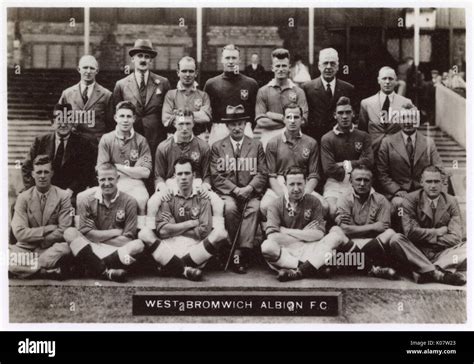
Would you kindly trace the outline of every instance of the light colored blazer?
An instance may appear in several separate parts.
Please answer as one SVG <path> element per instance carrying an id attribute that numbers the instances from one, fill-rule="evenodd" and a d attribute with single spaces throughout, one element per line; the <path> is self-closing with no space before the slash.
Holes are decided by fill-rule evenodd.
<path id="1" fill-rule="evenodd" d="M 41 209 L 40 202 L 34 186 L 23 192 L 19 195 L 15 206 L 14 215 L 11 224 L 13 233 L 17 240 L 17 244 L 26 249 L 47 248 L 57 242 L 63 241 L 63 234 L 66 229 L 72 225 L 72 217 L 74 214 L 70 199 L 66 191 L 52 185 L 42 214 Z M 56 230 L 44 237 L 44 227 L 48 225 L 57 225 Z"/>

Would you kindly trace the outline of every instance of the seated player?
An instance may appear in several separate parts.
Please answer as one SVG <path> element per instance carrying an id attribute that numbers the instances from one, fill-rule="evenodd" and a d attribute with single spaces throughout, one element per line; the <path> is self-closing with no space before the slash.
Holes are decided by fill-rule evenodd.
<path id="1" fill-rule="evenodd" d="M 156 215 L 163 200 L 169 201 L 178 188 L 176 179 L 174 177 L 174 164 L 179 158 L 186 157 L 191 159 L 195 173 L 195 178 L 193 178 L 193 188 L 200 194 L 202 198 L 207 198 L 211 200 L 213 219 L 213 227 L 224 230 L 224 202 L 216 193 L 211 190 L 209 170 L 210 156 L 210 148 L 206 142 L 199 138 L 196 138 L 193 133 L 194 119 L 193 113 L 186 108 L 178 117 L 174 119 L 174 123 L 176 130 L 173 136 L 164 141 L 158 146 L 155 157 L 155 168 L 154 170 L 156 191 L 149 200 L 147 206 L 147 228 L 154 229 Z"/>
<path id="2" fill-rule="evenodd" d="M 467 282 L 464 274 L 467 260 L 466 243 L 462 241 L 462 227 L 460 211 L 455 197 L 449 195 L 442 191 L 442 170 L 435 166 L 427 166 L 421 174 L 421 188 L 406 195 L 403 205 L 402 223 L 405 234 L 416 247 L 412 252 L 413 256 L 410 260 L 411 265 L 416 266 L 419 274 L 418 283 L 435 282 L 456 285 L 463 285 Z"/>
<path id="3" fill-rule="evenodd" d="M 296 166 L 290 168 L 285 175 L 287 194 L 272 201 L 268 209 L 266 230 L 267 238 L 262 244 L 261 249 L 264 257 L 272 269 L 279 270 L 278 281 L 286 281 L 295 280 L 317 276 L 322 270 L 326 263 L 328 254 L 332 254 L 333 250 L 343 246 L 350 242 L 339 227 L 335 226 L 326 235 L 323 208 L 319 199 L 312 195 L 305 193 L 306 181 L 305 171 L 301 168 Z"/>
<path id="4" fill-rule="evenodd" d="M 122 178 L 114 164 L 106 162 L 97 167 L 97 177 L 99 185 L 93 194 L 89 194 L 85 199 L 81 199 L 78 209 L 80 216 L 80 229 L 72 228 L 67 229 L 64 235 L 75 258 L 76 263 L 93 277 L 120 282 L 125 281 L 128 268 L 136 261 L 136 257 L 144 251 L 144 244 L 136 238 L 137 230 L 137 203 L 135 199 L 126 193 L 118 189 L 119 179 Z"/>
<path id="5" fill-rule="evenodd" d="M 186 157 L 180 157 L 174 163 L 175 176 L 178 189 L 174 191 L 170 200 L 162 202 L 156 218 L 156 231 L 148 228 L 141 230 L 139 234 L 140 239 L 146 244 L 154 259 L 163 267 L 163 271 L 174 276 L 183 276 L 190 280 L 197 281 L 202 279 L 202 272 L 200 268 L 205 266 L 209 259 L 227 244 L 227 235 L 224 230 L 217 229 L 211 230 L 211 207 L 209 199 L 201 197 L 193 187 L 193 161 Z"/>
<path id="6" fill-rule="evenodd" d="M 367 167 L 372 168 L 373 164 L 373 153 L 369 134 L 363 131 L 356 129 L 352 122 L 354 115 L 350 99 L 346 97 L 342 97 L 337 101 L 334 116 L 337 122 L 333 129 L 324 135 L 321 140 L 321 161 L 324 174 L 327 178 L 324 188 L 323 195 L 328 203 L 330 217 L 334 218 L 336 214 L 336 209 L 338 198 L 347 192 L 352 190 L 349 178 L 354 162 L 359 161 L 366 165 Z"/>
<path id="7" fill-rule="evenodd" d="M 61 279 L 70 262 L 68 258 L 71 252 L 63 237 L 63 233 L 72 223 L 72 209 L 69 194 L 65 191 L 51 184 L 53 173 L 52 160 L 46 155 L 37 155 L 33 161 L 33 168 L 31 175 L 34 181 L 34 185 L 19 195 L 16 202 L 14 214 L 11 224 L 13 233 L 17 240 L 17 244 L 9 245 L 9 275 L 16 278 L 26 278 L 38 276 Z"/>
<path id="8" fill-rule="evenodd" d="M 321 195 L 314 191 L 320 179 L 319 156 L 319 149 L 316 140 L 302 133 L 301 128 L 303 113 L 302 109 L 293 103 L 284 107 L 284 120 L 286 127 L 280 135 L 274 137 L 268 142 L 266 150 L 266 158 L 269 176 L 269 185 L 262 199 L 260 209 L 264 218 L 269 205 L 275 198 L 284 196 L 287 192 L 284 175 L 289 168 L 295 166 L 302 168 L 308 178 L 305 184 L 305 194 L 312 194 L 319 199 L 323 207 L 323 218 L 328 210 L 328 205 Z"/>
<path id="9" fill-rule="evenodd" d="M 225 202 L 225 220 L 226 228 L 230 235 L 232 242 L 236 242 L 231 268 L 236 273 L 245 274 L 250 266 L 250 260 L 255 244 L 255 236 L 258 223 L 258 216 L 260 200 L 267 182 L 267 170 L 264 152 L 261 143 L 244 135 L 245 124 L 247 119 L 242 107 L 235 107 L 229 106 L 227 110 L 226 118 L 222 120 L 226 122 L 229 135 L 213 144 L 211 156 L 211 175 L 213 187 Z"/>
<path id="10" fill-rule="evenodd" d="M 389 243 L 395 244 L 403 236 L 390 229 L 390 214 L 391 206 L 387 199 L 372 188 L 373 180 L 373 173 L 369 167 L 359 162 L 353 163 L 349 181 L 352 188 L 339 197 L 335 222 L 354 243 L 354 247 L 346 252 L 364 254 L 364 267 L 358 267 L 372 276 L 388 279 L 397 279 L 395 270 L 387 266 L 389 262 Z M 372 149 L 370 143 L 368 148 Z"/>
<path id="11" fill-rule="evenodd" d="M 149 198 L 145 183 L 151 172 L 152 166 L 152 160 L 149 146 L 145 138 L 134 131 L 133 125 L 135 121 L 135 107 L 130 101 L 123 101 L 117 104 L 114 118 L 117 124 L 116 129 L 102 136 L 99 146 L 97 166 L 108 162 L 114 164 L 120 176 L 117 186 L 119 190 L 125 192 L 134 198 L 138 204 L 138 227 L 139 229 L 145 226 L 145 217 L 146 205 Z M 85 191 L 79 195 L 79 200 L 86 198 L 96 192 L 97 187 Z"/>

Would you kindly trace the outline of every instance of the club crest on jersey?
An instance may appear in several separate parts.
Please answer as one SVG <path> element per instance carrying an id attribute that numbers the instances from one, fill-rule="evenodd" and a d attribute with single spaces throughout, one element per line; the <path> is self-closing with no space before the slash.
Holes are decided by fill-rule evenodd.
<path id="1" fill-rule="evenodd" d="M 191 216 L 193 219 L 197 219 L 199 215 L 199 208 L 197 207 L 193 207 L 191 210 Z"/>
<path id="2" fill-rule="evenodd" d="M 116 221 L 117 221 L 121 222 L 125 220 L 125 211 L 123 210 L 117 210 L 116 215 Z"/>
<path id="3" fill-rule="evenodd" d="M 291 102 L 295 102 L 297 101 L 297 97 L 296 93 L 292 92 L 290 92 L 289 95 L 289 99 Z"/>
<path id="4" fill-rule="evenodd" d="M 132 149 L 130 153 L 130 159 L 133 161 L 137 161 L 138 159 L 138 150 L 134 149 Z"/>
<path id="5" fill-rule="evenodd" d="M 302 155 L 304 159 L 308 159 L 310 154 L 310 149 L 308 148 L 303 148 L 302 153 Z"/>
<path id="6" fill-rule="evenodd" d="M 248 100 L 249 92 L 247 89 L 241 89 L 240 92 L 241 100 L 245 101 Z"/>
<path id="7" fill-rule="evenodd" d="M 198 152 L 192 152 L 190 156 L 191 159 L 195 162 L 197 162 L 198 161 L 200 157 L 200 153 Z"/>
<path id="8" fill-rule="evenodd" d="M 355 149 L 358 153 L 359 152 L 362 150 L 363 144 L 362 142 L 356 142 L 354 143 Z"/>
<path id="9" fill-rule="evenodd" d="M 311 217 L 311 209 L 306 209 L 304 212 L 304 218 L 305 220 L 309 220 Z"/>
<path id="10" fill-rule="evenodd" d="M 195 99 L 194 104 L 194 106 L 196 109 L 200 109 L 202 105 L 202 99 Z"/>

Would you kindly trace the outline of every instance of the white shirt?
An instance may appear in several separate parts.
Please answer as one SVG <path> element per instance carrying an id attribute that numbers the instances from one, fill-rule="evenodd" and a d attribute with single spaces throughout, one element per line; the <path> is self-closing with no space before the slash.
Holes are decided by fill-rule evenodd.
<path id="1" fill-rule="evenodd" d="M 135 71 L 135 76 L 137 83 L 138 87 L 140 87 L 141 83 L 141 74 L 143 74 L 139 71 Z M 147 70 L 144 74 L 145 85 L 147 85 L 149 77 L 149 73 L 151 73 Z"/>
<path id="2" fill-rule="evenodd" d="M 81 81 L 80 84 L 80 92 L 82 97 L 83 95 L 83 93 L 87 86 L 87 97 L 89 100 L 92 94 L 93 89 L 95 85 L 95 82 L 92 82 L 94 83 L 88 85 Z"/>
<path id="3" fill-rule="evenodd" d="M 237 144 L 238 142 L 240 146 L 240 150 L 242 150 L 242 146 L 244 139 L 243 137 L 240 141 L 235 141 L 231 136 L 230 138 L 233 148 L 234 152 L 235 153 L 237 149 Z"/>
<path id="4" fill-rule="evenodd" d="M 323 85 L 325 90 L 327 90 L 327 85 L 329 84 L 331 88 L 332 95 L 334 96 L 335 92 L 336 78 L 334 77 L 332 81 L 328 82 L 323 78 L 322 79 Z"/>
<path id="5" fill-rule="evenodd" d="M 381 91 L 379 93 L 379 102 L 382 107 L 385 101 L 387 96 L 389 97 L 390 105 L 392 105 L 394 101 L 395 94 L 394 90 L 391 94 L 388 95 Z"/>
<path id="6" fill-rule="evenodd" d="M 429 205 L 431 208 L 431 203 L 434 203 L 435 208 L 437 208 L 437 206 L 440 196 L 436 197 L 438 198 L 432 199 L 431 199 L 427 197 L 426 198 Z"/>
<path id="7" fill-rule="evenodd" d="M 93 197 L 99 201 L 99 203 L 104 204 L 104 201 L 102 192 L 103 191 L 99 188 L 98 187 Z M 117 199 L 119 196 L 119 191 L 117 188 L 117 192 L 114 198 L 110 200 L 110 203 L 114 203 Z"/>
<path id="8" fill-rule="evenodd" d="M 415 147 L 416 139 L 416 132 L 411 135 L 410 135 L 413 147 Z M 404 141 L 405 147 L 407 144 L 407 140 L 409 135 L 408 135 L 403 132 L 402 131 L 402 136 Z"/>

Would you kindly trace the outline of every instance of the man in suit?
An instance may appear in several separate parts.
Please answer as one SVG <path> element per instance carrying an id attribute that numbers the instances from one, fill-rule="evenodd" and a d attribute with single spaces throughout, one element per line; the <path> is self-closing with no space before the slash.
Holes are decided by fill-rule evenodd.
<path id="1" fill-rule="evenodd" d="M 289 78 L 290 64 L 290 55 L 288 50 L 280 48 L 272 51 L 272 70 L 274 73 L 274 77 L 269 83 L 258 90 L 255 113 L 255 118 L 256 126 L 254 132 L 255 136 L 259 135 L 261 142 L 265 150 L 268 141 L 274 136 L 281 134 L 282 130 L 285 126 L 283 111 L 284 107 L 293 103 L 298 105 L 303 111 L 303 124 L 307 123 L 308 112 L 308 108 L 304 92 Z"/>
<path id="2" fill-rule="evenodd" d="M 89 185 L 93 175 L 95 162 L 94 155 L 94 148 L 88 140 L 72 131 L 75 122 L 71 116 L 72 108 L 70 104 L 57 104 L 54 108 L 52 122 L 54 131 L 42 136 L 36 137 L 23 163 L 22 168 L 23 182 L 26 190 L 30 188 L 34 185 L 34 178 L 32 177 L 33 165 L 33 161 L 38 155 L 43 154 L 48 155 L 52 162 L 53 173 L 52 177 L 52 184 L 64 190 L 71 198 L 74 206 L 77 193 L 83 190 Z"/>
<path id="3" fill-rule="evenodd" d="M 418 276 L 418 283 L 435 282 L 454 285 L 463 285 L 467 282 L 462 272 L 466 272 L 466 264 L 467 258 L 466 243 L 462 241 L 462 227 L 460 211 L 455 197 L 449 195 L 442 191 L 443 184 L 442 179 L 442 172 L 438 167 L 430 165 L 425 168 L 421 176 L 421 189 L 408 193 L 403 203 L 403 209 L 402 222 L 404 233 L 417 248 L 412 252 L 410 264 L 417 267 Z"/>
<path id="4" fill-rule="evenodd" d="M 250 64 L 246 66 L 245 71 L 244 71 L 246 76 L 250 77 L 256 80 L 258 84 L 258 87 L 262 87 L 264 85 L 265 79 L 265 70 L 263 66 L 259 63 L 259 57 L 257 53 L 253 53 L 251 56 L 251 62 Z"/>
<path id="5" fill-rule="evenodd" d="M 71 253 L 68 244 L 64 242 L 63 233 L 72 223 L 72 209 L 69 193 L 51 184 L 54 174 L 52 162 L 48 155 L 37 155 L 32 162 L 33 168 L 31 175 L 35 184 L 19 195 L 15 206 L 15 210 L 11 225 L 17 243 L 9 246 L 9 272 L 13 277 L 24 278 L 33 277 L 37 275 L 50 278 L 61 278 L 70 267 L 68 257 Z"/>
<path id="6" fill-rule="evenodd" d="M 434 141 L 416 130 L 419 123 L 419 114 L 418 110 L 414 108 L 409 109 L 402 109 L 403 113 L 400 114 L 400 119 L 402 130 L 383 139 L 378 154 L 376 161 L 379 185 L 382 191 L 392 204 L 394 213 L 402 204 L 403 200 L 408 193 L 420 188 L 420 178 L 424 168 L 432 164 L 442 166 L 442 161 L 437 151 Z"/>
<path id="7" fill-rule="evenodd" d="M 78 71 L 81 77 L 80 82 L 70 87 L 63 91 L 58 104 L 71 104 L 74 113 L 76 124 L 76 132 L 90 141 L 95 146 L 96 150 L 95 157 L 97 156 L 97 150 L 98 144 L 102 135 L 114 129 L 114 125 L 113 116 L 114 112 L 111 92 L 96 82 L 96 77 L 99 71 L 99 66 L 95 58 L 90 55 L 85 55 L 79 60 Z"/>
<path id="8" fill-rule="evenodd" d="M 249 120 L 242 106 L 235 107 L 228 105 L 225 119 L 230 135 L 213 144 L 211 154 L 211 175 L 213 187 L 225 202 L 224 212 L 226 229 L 232 240 L 237 239 L 236 247 L 232 263 L 232 269 L 238 273 L 246 273 L 249 266 L 249 259 L 253 248 L 258 219 L 260 200 L 267 183 L 267 169 L 264 152 L 261 143 L 244 135 L 245 123 Z M 236 237 L 239 224 L 241 224 L 239 235 Z"/>
<path id="9" fill-rule="evenodd" d="M 239 69 L 240 57 L 240 49 L 233 44 L 229 44 L 224 47 L 222 51 L 221 60 L 223 67 L 223 73 L 208 80 L 204 86 L 204 90 L 210 97 L 213 118 L 209 140 L 210 145 L 228 135 L 228 130 L 225 124 L 222 120 L 226 115 L 226 107 L 229 105 L 234 107 L 242 105 L 249 120 L 245 127 L 245 134 L 250 137 L 253 137 L 252 124 L 255 118 L 255 107 L 256 97 L 258 90 L 258 85 L 255 80 L 242 74 Z"/>
<path id="10" fill-rule="evenodd" d="M 153 61 L 157 54 L 152 45 L 150 40 L 142 39 L 138 39 L 129 53 L 134 65 L 134 72 L 117 82 L 114 89 L 113 96 L 114 106 L 124 100 L 132 102 L 136 108 L 137 122 L 135 127 L 137 132 L 144 135 L 149 145 L 152 156 L 154 156 L 157 145 L 166 138 L 166 131 L 162 121 L 162 110 L 164 98 L 170 87 L 169 80 L 150 71 Z"/>
<path id="11" fill-rule="evenodd" d="M 332 48 L 327 48 L 320 51 L 319 56 L 318 67 L 321 73 L 321 76 L 309 82 L 305 83 L 302 87 L 306 95 L 309 109 L 309 113 L 308 122 L 304 129 L 304 133 L 316 139 L 319 143 L 322 136 L 332 129 L 335 123 L 333 114 L 337 100 L 344 95 L 353 101 L 353 110 L 357 113 L 354 103 L 355 101 L 354 86 L 344 81 L 337 79 L 336 75 L 339 68 L 339 63 L 338 52 Z"/>
<path id="12" fill-rule="evenodd" d="M 386 66 L 380 69 L 378 75 L 378 82 L 380 86 L 380 91 L 374 95 L 361 101 L 358 128 L 369 133 L 371 137 L 375 159 L 381 143 L 385 136 L 395 134 L 401 129 L 399 120 L 398 123 L 396 119 L 403 106 L 412 104 L 411 100 L 395 93 L 395 88 L 397 84 L 397 77 L 394 69 Z"/>

